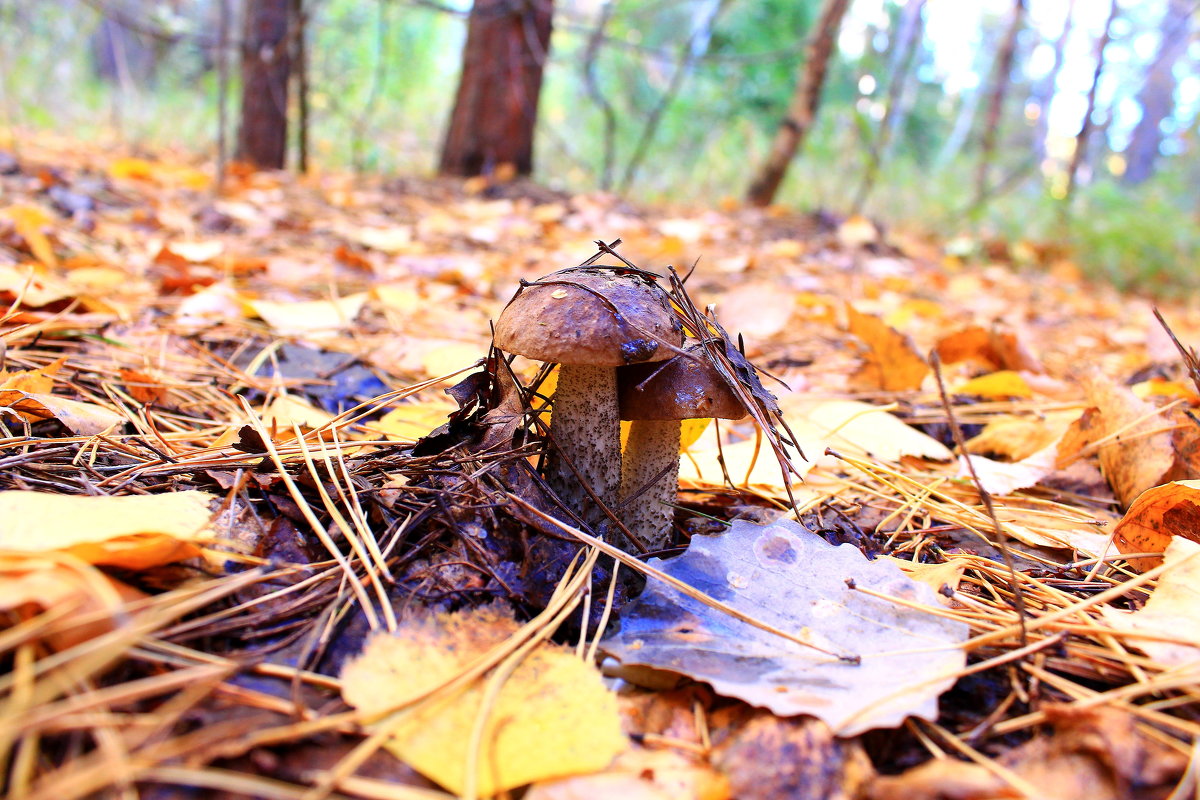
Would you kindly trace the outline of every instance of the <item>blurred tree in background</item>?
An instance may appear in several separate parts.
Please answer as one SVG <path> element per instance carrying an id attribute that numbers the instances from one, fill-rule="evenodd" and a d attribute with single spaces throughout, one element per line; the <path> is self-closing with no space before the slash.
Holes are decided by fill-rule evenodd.
<path id="1" fill-rule="evenodd" d="M 742 195 L 768 159 L 802 77 L 815 63 L 806 53 L 827 7 L 818 0 L 556 0 L 539 0 L 419 0 L 181 0 L 0 0 L 0 120 L 13 146 L 40 130 L 131 145 L 176 145 L 211 154 L 233 129 L 242 156 L 260 165 L 282 166 L 281 143 L 293 139 L 315 166 L 363 171 L 472 174 L 508 163 L 548 185 L 572 191 L 608 189 L 640 201 L 700 204 Z M 1200 256 L 1197 228 L 1200 83 L 1195 0 L 850 0 L 831 40 L 816 112 L 796 157 L 779 159 L 787 173 L 769 199 L 795 207 L 870 214 L 895 224 L 1016 241 L 1049 237 L 1080 250 L 1080 260 L 1117 282 L 1168 287 Z M 288 14 L 287 35 L 250 24 L 267 11 Z M 248 137 L 270 113 L 270 152 L 252 149 Z M 221 80 L 222 57 L 237 68 Z M 508 27 L 485 37 L 482 24 Z M 243 101 L 223 122 L 221 108 Z M 218 34 L 224 6 L 228 35 Z"/>

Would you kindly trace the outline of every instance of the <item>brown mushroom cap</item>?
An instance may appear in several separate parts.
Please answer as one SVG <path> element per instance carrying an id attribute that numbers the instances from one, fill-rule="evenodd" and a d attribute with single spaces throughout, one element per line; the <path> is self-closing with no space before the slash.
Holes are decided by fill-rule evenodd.
<path id="1" fill-rule="evenodd" d="M 670 307 L 666 293 L 651 281 L 631 273 L 622 274 L 615 270 L 590 268 L 555 273 L 527 287 L 507 305 L 496 324 L 494 345 L 502 350 L 542 361 L 573 365 L 616 366 L 671 358 L 672 350 L 660 343 L 681 344 L 681 328 Z"/>
<path id="2" fill-rule="evenodd" d="M 692 349 L 692 356 L 676 355 L 664 364 L 642 364 L 627 366 L 618 370 L 618 389 L 621 420 L 678 420 L 700 418 L 740 419 L 747 414 L 746 408 L 722 377 L 704 357 L 701 351 Z"/>

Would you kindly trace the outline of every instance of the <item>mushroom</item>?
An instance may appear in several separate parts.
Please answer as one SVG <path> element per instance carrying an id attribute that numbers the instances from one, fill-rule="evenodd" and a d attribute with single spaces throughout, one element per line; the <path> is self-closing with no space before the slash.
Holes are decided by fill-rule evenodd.
<path id="1" fill-rule="evenodd" d="M 588 524 L 596 527 L 604 518 L 604 512 L 592 503 L 580 480 L 607 506 L 615 508 L 620 479 L 620 429 L 615 372 L 618 366 L 668 359 L 682 341 L 681 327 L 670 306 L 669 296 L 649 278 L 630 271 L 592 267 L 559 271 L 524 287 L 507 305 L 496 324 L 494 342 L 500 350 L 560 365 L 549 432 L 558 450 L 549 453 L 546 480 L 559 497 Z"/>
<path id="2" fill-rule="evenodd" d="M 706 355 L 702 345 L 697 344 L 662 364 L 634 365 L 618 369 L 618 388 L 621 419 L 632 421 L 622 461 L 620 495 L 623 505 L 622 518 L 628 528 L 654 551 L 670 547 L 680 460 L 681 420 L 700 418 L 740 419 L 748 413 L 745 406 Z"/>

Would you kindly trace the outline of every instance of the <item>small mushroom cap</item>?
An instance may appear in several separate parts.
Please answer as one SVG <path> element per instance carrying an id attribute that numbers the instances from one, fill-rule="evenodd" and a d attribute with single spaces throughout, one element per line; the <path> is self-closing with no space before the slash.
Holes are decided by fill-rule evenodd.
<path id="1" fill-rule="evenodd" d="M 576 365 L 615 366 L 668 359 L 674 352 L 662 342 L 677 346 L 682 342 L 681 327 L 670 307 L 668 295 L 649 279 L 611 269 L 582 268 L 552 274 L 525 288 L 505 308 L 496 324 L 494 342 L 499 349 L 542 361 Z"/>
<path id="2" fill-rule="evenodd" d="M 740 419 L 748 413 L 743 403 L 704 356 L 702 350 L 691 350 L 694 357 L 678 355 L 663 364 L 632 365 L 618 369 L 618 391 L 621 420 L 678 420 L 700 418 Z"/>

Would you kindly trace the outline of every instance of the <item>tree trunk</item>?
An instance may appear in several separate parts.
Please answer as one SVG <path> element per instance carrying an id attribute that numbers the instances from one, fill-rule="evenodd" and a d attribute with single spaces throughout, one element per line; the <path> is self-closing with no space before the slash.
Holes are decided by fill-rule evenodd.
<path id="1" fill-rule="evenodd" d="M 1049 133 L 1048 119 L 1050 104 L 1056 92 L 1058 78 L 1064 62 L 1066 44 L 1073 26 L 1073 17 L 1075 0 L 1068 0 L 1063 27 L 1054 44 L 1054 61 L 1050 70 L 1033 88 L 1031 98 L 1038 108 L 1038 116 L 1035 129 L 1034 152 L 1039 163 L 1046 158 L 1046 143 Z"/>
<path id="2" fill-rule="evenodd" d="M 1187 51 L 1191 13 L 1195 5 L 1194 0 L 1170 0 L 1160 26 L 1161 40 L 1155 57 L 1147 69 L 1145 80 L 1137 99 L 1143 114 L 1135 128 L 1126 151 L 1126 168 L 1122 182 L 1133 185 L 1142 182 L 1152 176 L 1162 139 L 1161 123 L 1173 113 L 1176 83 L 1173 71 L 1174 65 Z"/>
<path id="3" fill-rule="evenodd" d="M 463 52 L 463 64 L 454 107 L 443 148 L 439 169 L 440 174 L 467 176 L 484 174 L 503 164 L 512 164 L 518 174 L 530 174 L 533 164 L 533 140 L 544 66 L 548 53 L 552 26 L 553 0 L 476 0 L 469 17 L 467 39 Z"/>
<path id="4" fill-rule="evenodd" d="M 888 69 L 890 76 L 884 115 L 875 138 L 871 144 L 867 166 L 852 207 L 854 214 L 860 213 L 876 181 L 884 159 L 899 129 L 903 113 L 900 107 L 908 77 L 917 47 L 923 36 L 923 11 L 926 0 L 908 0 L 898 23 Z"/>
<path id="5" fill-rule="evenodd" d="M 787 168 L 815 122 L 828 66 L 842 21 L 850 0 L 825 0 L 820 17 L 807 45 L 806 57 L 790 107 L 775 136 L 769 155 L 748 189 L 746 200 L 751 205 L 763 207 L 771 204 L 786 174 Z"/>
<path id="6" fill-rule="evenodd" d="M 1094 112 L 1098 84 L 1105 64 L 1105 49 L 1111 38 L 1111 25 L 1119 12 L 1118 0 L 1111 0 L 1110 12 L 1101 35 L 1096 44 L 1096 61 L 1091 85 L 1087 97 L 1086 109 L 1080 129 L 1076 137 L 1074 150 L 1068 167 L 1065 199 L 1069 200 L 1076 186 L 1079 171 L 1088 149 L 1088 141 L 1093 128 L 1092 116 Z"/>
<path id="7" fill-rule="evenodd" d="M 242 64 L 243 81 L 240 128 L 237 152 L 238 159 L 263 169 L 282 169 L 286 163 L 288 90 L 290 69 L 289 14 L 291 0 L 249 0 L 246 7 Z"/>
<path id="8" fill-rule="evenodd" d="M 975 181 L 975 201 L 972 206 L 978 206 L 988 193 L 989 175 L 998 137 L 998 133 L 1004 101 L 1010 85 L 1018 35 L 1023 24 L 1026 11 L 1026 0 L 1016 0 L 1010 24 L 997 56 L 993 79 L 993 85 L 982 135 L 980 156 Z"/>

